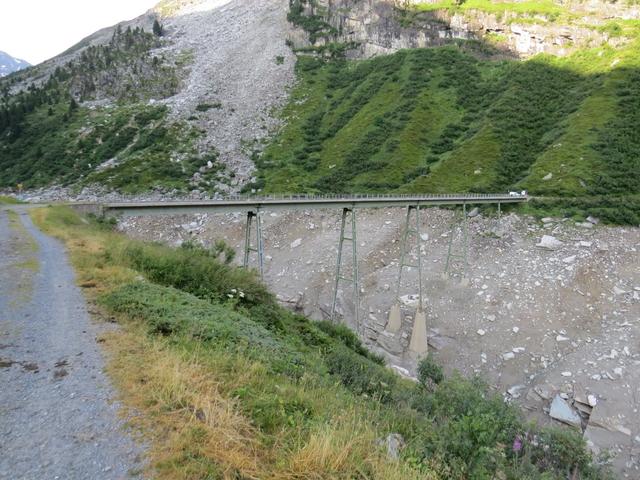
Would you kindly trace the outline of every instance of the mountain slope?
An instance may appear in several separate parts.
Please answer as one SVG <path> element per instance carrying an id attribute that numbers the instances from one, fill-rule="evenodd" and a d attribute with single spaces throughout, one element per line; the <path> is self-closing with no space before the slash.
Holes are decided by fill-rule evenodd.
<path id="1" fill-rule="evenodd" d="M 53 182 L 76 182 L 91 174 L 111 187 L 150 188 L 154 184 L 147 177 L 157 178 L 170 183 L 177 172 L 190 168 L 190 131 L 181 125 L 165 123 L 167 107 L 155 104 L 155 99 L 171 96 L 179 85 L 178 66 L 173 60 L 153 51 L 162 45 L 161 39 L 139 27 L 122 29 L 121 25 L 114 30 L 107 44 L 89 44 L 80 49 L 75 56 L 65 62 L 58 60 L 18 75 L 9 76 L 2 84 L 3 95 L 0 101 L 0 185 L 23 183 L 28 187 L 48 185 Z M 166 157 L 176 150 L 184 152 L 185 158 L 169 172 Z M 113 169 L 113 175 L 103 174 L 106 169 Z"/>
<path id="2" fill-rule="evenodd" d="M 0 81 L 0 187 L 61 184 L 79 187 L 95 185 L 127 193 L 153 192 L 205 196 L 238 191 L 299 192 L 434 192 L 526 189 L 545 198 L 543 208 L 566 214 L 596 213 L 613 222 L 640 224 L 637 119 L 640 94 L 640 7 L 595 0 L 598 8 L 589 3 L 468 1 L 461 5 L 449 2 L 320 0 L 165 0 L 152 12 L 121 28 L 119 40 L 113 28 L 98 32 L 53 61 Z M 149 34 L 156 18 L 163 22 L 163 36 Z"/>
<path id="3" fill-rule="evenodd" d="M 0 77 L 6 76 L 14 72 L 21 70 L 30 66 L 29 62 L 15 58 L 4 52 L 0 50 Z"/>
<path id="4" fill-rule="evenodd" d="M 163 1 L 156 9 L 130 22 L 97 32 L 54 59 L 0 83 L 0 189 L 21 183 L 28 189 L 58 184 L 78 189 L 92 186 L 136 194 L 152 191 L 162 195 L 211 194 L 236 190 L 250 179 L 253 168 L 251 154 L 280 123 L 273 115 L 286 100 L 286 89 L 293 81 L 294 55 L 284 42 L 288 31 L 286 0 L 252 1 Z M 162 35 L 152 34 L 155 19 L 162 24 Z M 91 195 L 95 188 L 86 191 Z"/>
<path id="5" fill-rule="evenodd" d="M 640 162 L 638 137 L 635 131 L 640 93 L 640 23 L 621 21 L 618 26 L 628 40 L 616 48 L 608 45 L 578 51 L 565 57 L 539 55 L 525 61 L 504 60 L 485 43 L 464 42 L 436 48 L 403 50 L 387 56 L 355 62 L 337 58 L 326 60 L 309 53 L 327 50 L 321 45 L 299 49 L 298 71 L 301 81 L 284 113 L 288 125 L 259 160 L 260 175 L 253 187 L 268 191 L 319 192 L 425 192 L 530 190 L 532 194 L 550 197 L 576 197 L 611 220 L 639 224 Z"/>

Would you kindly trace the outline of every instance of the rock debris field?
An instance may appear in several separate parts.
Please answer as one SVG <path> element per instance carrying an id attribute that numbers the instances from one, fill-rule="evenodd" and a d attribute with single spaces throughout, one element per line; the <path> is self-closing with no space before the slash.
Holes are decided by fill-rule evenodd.
<path id="1" fill-rule="evenodd" d="M 450 372 L 456 369 L 466 375 L 480 374 L 508 401 L 520 403 L 526 415 L 545 424 L 561 424 L 581 430 L 594 453 L 613 455 L 613 465 L 623 478 L 640 477 L 640 245 L 640 228 L 605 227 L 592 218 L 585 222 L 547 218 L 542 221 L 512 213 L 499 218 L 494 214 L 472 211 L 469 221 L 468 275 L 463 281 L 464 263 L 454 261 L 451 275 L 443 277 L 450 240 L 454 254 L 464 252 L 460 215 L 449 210 L 423 209 L 419 246 L 414 236 L 409 236 L 412 247 L 406 262 L 415 264 L 420 251 L 431 353 Z M 264 213 L 265 279 L 283 303 L 320 320 L 330 312 L 340 223 L 339 211 L 317 211 L 310 212 Z M 389 309 L 395 301 L 402 227 L 405 215 L 401 209 L 358 210 L 358 262 L 361 279 L 360 316 L 364 318 L 364 339 L 371 349 L 383 353 L 396 370 L 405 375 L 415 371 L 415 363 L 407 353 L 418 292 L 417 269 L 405 270 L 400 292 L 404 316 L 401 332 L 395 336 L 385 331 Z M 242 255 L 244 217 L 240 215 L 202 215 L 192 216 L 134 218 L 122 220 L 120 228 L 131 236 L 176 245 L 189 239 L 207 244 L 223 238 Z M 353 328 L 353 287 L 344 283 L 339 291 L 338 310 Z M 345 251 L 345 275 L 351 274 L 350 244 Z"/>
<path id="2" fill-rule="evenodd" d="M 287 100 L 289 87 L 295 82 L 295 55 L 285 43 L 292 29 L 287 20 L 288 0 L 208 0 L 189 3 L 165 21 L 167 34 L 171 44 L 168 48 L 173 55 L 186 55 L 192 58 L 184 88 L 175 96 L 167 100 L 174 117 L 183 119 L 187 118 L 206 133 L 200 141 L 199 150 L 205 152 L 216 150 L 220 153 L 220 162 L 235 174 L 229 186 L 232 191 L 249 180 L 254 169 L 250 156 L 252 150 L 261 150 L 261 141 L 269 137 L 281 124 L 276 114 Z M 208 110 L 198 111 L 199 106 L 209 105 Z"/>

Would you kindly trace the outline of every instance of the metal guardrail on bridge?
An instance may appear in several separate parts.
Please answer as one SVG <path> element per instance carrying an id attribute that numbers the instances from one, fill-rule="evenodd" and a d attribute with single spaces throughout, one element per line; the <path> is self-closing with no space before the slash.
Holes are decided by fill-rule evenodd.
<path id="1" fill-rule="evenodd" d="M 279 194 L 258 197 L 239 195 L 231 196 L 218 200 L 173 201 L 151 202 L 128 202 L 108 203 L 103 205 L 104 213 L 117 213 L 129 216 L 197 213 L 214 213 L 245 212 L 263 210 L 326 209 L 341 208 L 372 208 L 422 206 L 520 203 L 528 201 L 528 196 L 520 194 L 445 194 L 420 195 L 404 194 L 309 195 Z"/>

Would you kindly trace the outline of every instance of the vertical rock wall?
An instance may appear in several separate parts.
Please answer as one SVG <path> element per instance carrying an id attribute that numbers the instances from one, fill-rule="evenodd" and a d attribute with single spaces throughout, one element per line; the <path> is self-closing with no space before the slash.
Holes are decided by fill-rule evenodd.
<path id="1" fill-rule="evenodd" d="M 625 37 L 610 37 L 601 27 L 613 19 L 640 19 L 640 7 L 636 5 L 622 5 L 599 0 L 592 0 L 586 3 L 570 2 L 557 3 L 566 11 L 567 18 L 555 18 L 551 15 L 526 15 L 512 11 L 493 13 L 476 10 L 437 10 L 425 12 L 411 12 L 410 7 L 416 3 L 425 3 L 418 0 L 318 0 L 307 8 L 308 13 L 322 16 L 338 33 L 335 38 L 318 40 L 316 45 L 327 41 L 354 42 L 360 46 L 351 53 L 355 56 L 364 58 L 393 52 L 406 48 L 417 48 L 443 45 L 458 39 L 486 40 L 506 51 L 521 57 L 527 57 L 540 53 L 566 55 L 579 48 L 596 47 L 604 44 L 615 45 L 626 41 Z"/>

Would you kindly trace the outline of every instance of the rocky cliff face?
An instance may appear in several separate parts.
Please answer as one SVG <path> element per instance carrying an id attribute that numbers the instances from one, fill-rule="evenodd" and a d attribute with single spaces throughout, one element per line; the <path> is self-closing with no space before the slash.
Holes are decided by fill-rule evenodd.
<path id="1" fill-rule="evenodd" d="M 640 6 L 622 5 L 601 0 L 595 0 L 585 3 L 574 1 L 558 3 L 557 8 L 541 13 L 508 7 L 495 9 L 496 2 L 488 2 L 487 8 L 471 9 L 464 6 L 438 9 L 436 5 L 424 7 L 427 2 L 416 0 L 319 0 L 307 4 L 306 11 L 321 16 L 338 31 L 334 38 L 323 38 L 316 42 L 336 41 L 355 42 L 359 45 L 353 53 L 360 57 L 369 57 L 379 54 L 392 53 L 403 48 L 416 48 L 443 45 L 457 39 L 470 39 L 485 40 L 497 47 L 521 57 L 527 57 L 540 53 L 566 55 L 580 48 L 596 47 L 606 43 L 614 46 L 627 41 L 620 32 L 607 29 L 607 23 L 612 20 L 640 19 Z"/>

